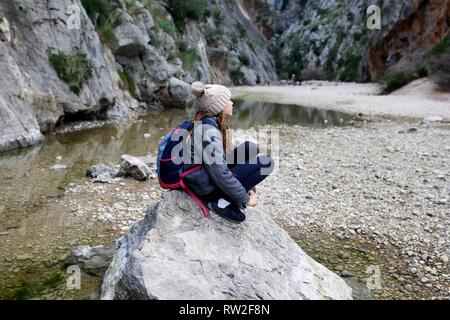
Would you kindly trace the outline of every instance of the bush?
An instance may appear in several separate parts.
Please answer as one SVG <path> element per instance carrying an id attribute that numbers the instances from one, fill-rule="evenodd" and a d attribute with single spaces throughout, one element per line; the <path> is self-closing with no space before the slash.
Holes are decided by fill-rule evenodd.
<path id="1" fill-rule="evenodd" d="M 310 68 L 303 70 L 301 74 L 301 80 L 305 80 L 303 81 L 310 80 L 326 80 L 329 78 L 328 77 L 325 71 L 321 68 Z"/>
<path id="2" fill-rule="evenodd" d="M 117 40 L 115 36 L 113 31 L 121 22 L 120 18 L 115 14 L 114 9 L 106 0 L 80 0 L 87 13 L 93 23 L 100 38 L 102 42 L 110 47 L 117 45 Z"/>
<path id="3" fill-rule="evenodd" d="M 431 73 L 431 71 L 427 65 L 423 64 L 422 64 L 418 66 L 417 70 L 417 74 L 419 78 L 428 77 Z"/>
<path id="4" fill-rule="evenodd" d="M 431 53 L 434 55 L 438 55 L 446 53 L 450 51 L 450 41 L 449 37 L 446 37 L 438 44 L 432 49 Z"/>
<path id="5" fill-rule="evenodd" d="M 124 89 L 128 91 L 131 95 L 131 96 L 135 97 L 137 96 L 136 91 L 136 85 L 134 80 L 128 73 L 125 69 L 122 69 L 118 71 L 118 73 L 123 83 L 124 87 Z"/>
<path id="6" fill-rule="evenodd" d="M 216 46 L 221 39 L 221 33 L 220 29 L 218 29 L 211 27 L 208 25 L 206 25 L 205 28 L 204 33 L 205 31 L 205 38 L 209 46 Z"/>
<path id="7" fill-rule="evenodd" d="M 244 26 L 242 26 L 239 22 L 237 25 L 237 30 L 238 28 L 240 38 L 244 38 L 246 35 L 246 30 Z"/>
<path id="8" fill-rule="evenodd" d="M 51 64 L 55 70 L 59 78 L 64 81 L 68 84 L 71 91 L 78 95 L 81 91 L 84 84 L 93 74 L 93 69 L 92 62 L 88 59 L 86 54 L 80 51 L 77 51 L 67 55 L 63 53 L 53 54 L 49 54 L 49 60 Z"/>
<path id="9" fill-rule="evenodd" d="M 358 69 L 362 58 L 363 57 L 359 56 L 350 55 L 344 63 L 344 68 L 340 76 L 340 79 L 344 81 L 356 81 L 358 77 Z"/>
<path id="10" fill-rule="evenodd" d="M 413 75 L 405 72 L 394 72 L 396 73 L 391 73 L 387 74 L 387 83 L 385 89 L 385 93 L 390 93 L 402 87 L 407 84 L 416 79 L 417 78 Z"/>
<path id="11" fill-rule="evenodd" d="M 247 56 L 240 54 L 242 55 L 238 55 L 240 56 L 238 57 L 241 63 L 245 66 L 249 66 L 250 64 L 249 58 Z"/>
<path id="12" fill-rule="evenodd" d="M 204 18 L 206 7 L 206 0 L 188 0 L 190 1 L 182 0 L 169 0 L 169 10 L 176 21 L 177 20 L 183 20 L 186 18 L 188 18 L 199 21 Z"/>
<path id="13" fill-rule="evenodd" d="M 211 11 L 212 16 L 216 19 L 217 22 L 221 22 L 223 18 L 220 8 L 218 6 L 214 6 L 212 10 Z"/>
<path id="14" fill-rule="evenodd" d="M 177 30 L 174 24 L 170 21 L 165 19 L 161 19 L 158 23 L 160 28 L 165 32 L 169 34 L 174 35 L 177 33 Z"/>
<path id="15" fill-rule="evenodd" d="M 180 48 L 180 59 L 182 60 L 183 64 L 183 69 L 191 71 L 195 70 L 196 63 L 200 60 L 200 58 L 196 51 L 192 49 L 187 49 L 187 47 L 182 47 L 184 48 Z"/>
<path id="16" fill-rule="evenodd" d="M 441 55 L 439 59 L 434 62 L 433 68 L 435 71 L 436 75 L 437 83 L 442 90 L 450 92 L 450 52 L 445 54 Z"/>
<path id="17" fill-rule="evenodd" d="M 239 70 L 231 70 L 230 75 L 231 79 L 235 85 L 242 85 L 244 81 L 245 75 Z"/>

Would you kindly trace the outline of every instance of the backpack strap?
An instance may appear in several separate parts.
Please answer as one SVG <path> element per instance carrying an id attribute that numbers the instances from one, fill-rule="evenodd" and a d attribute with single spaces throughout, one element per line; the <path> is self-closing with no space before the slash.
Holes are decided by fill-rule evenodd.
<path id="1" fill-rule="evenodd" d="M 198 203 L 202 210 L 206 218 L 208 218 L 208 211 L 205 205 L 202 200 L 201 200 L 196 196 L 194 192 L 192 192 L 184 182 L 183 179 L 186 176 L 198 170 L 203 167 L 202 165 L 198 165 L 193 168 L 183 173 L 180 173 L 180 187 L 184 190 Z"/>
<path id="2" fill-rule="evenodd" d="M 218 129 L 219 129 L 219 127 L 217 123 L 213 118 L 214 117 L 206 117 L 202 119 L 202 123 L 204 123 L 212 125 Z"/>

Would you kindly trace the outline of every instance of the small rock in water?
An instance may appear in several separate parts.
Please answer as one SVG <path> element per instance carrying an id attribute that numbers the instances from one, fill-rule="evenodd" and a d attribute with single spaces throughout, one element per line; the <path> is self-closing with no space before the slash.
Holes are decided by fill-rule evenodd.
<path id="1" fill-rule="evenodd" d="M 95 182 L 106 183 L 111 183 L 113 179 L 113 178 L 110 173 L 105 172 L 100 174 L 95 178 L 93 180 L 94 184 Z"/>
<path id="2" fill-rule="evenodd" d="M 49 169 L 56 171 L 62 171 L 67 169 L 67 166 L 65 165 L 59 164 L 57 164 L 53 166 Z"/>
<path id="3" fill-rule="evenodd" d="M 87 169 L 86 174 L 87 177 L 96 178 L 103 174 L 107 174 L 112 178 L 116 176 L 118 171 L 109 166 L 102 164 L 97 164 Z M 102 177 L 105 178 L 105 176 Z"/>
<path id="4" fill-rule="evenodd" d="M 144 136 L 144 138 L 149 139 L 147 138 L 151 138 L 151 134 L 147 133 L 145 133 Z"/>

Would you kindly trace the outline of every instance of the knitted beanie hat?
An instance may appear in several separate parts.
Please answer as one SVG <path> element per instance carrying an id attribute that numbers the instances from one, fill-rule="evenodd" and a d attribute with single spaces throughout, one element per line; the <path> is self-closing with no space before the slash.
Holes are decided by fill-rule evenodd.
<path id="1" fill-rule="evenodd" d="M 199 107 L 199 111 L 206 112 L 216 115 L 223 111 L 225 107 L 231 98 L 231 91 L 227 87 L 220 85 L 208 84 L 206 85 L 202 82 L 198 81 L 191 84 L 192 93 L 197 97 Z"/>

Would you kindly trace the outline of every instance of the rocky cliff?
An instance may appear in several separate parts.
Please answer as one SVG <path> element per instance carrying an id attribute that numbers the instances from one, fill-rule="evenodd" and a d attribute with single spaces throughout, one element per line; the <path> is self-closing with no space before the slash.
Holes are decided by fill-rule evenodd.
<path id="1" fill-rule="evenodd" d="M 416 70 L 424 56 L 448 34 L 450 22 L 450 0 L 372 0 L 317 1 L 301 0 L 190 0 L 13 0 L 0 2 L 0 151 L 36 144 L 43 139 L 43 133 L 50 131 L 59 123 L 76 120 L 119 118 L 135 115 L 140 107 L 148 108 L 157 105 L 169 107 L 183 107 L 191 102 L 189 83 L 199 80 L 230 85 L 249 85 L 264 84 L 294 75 L 298 79 L 337 79 L 347 81 L 366 81 L 378 79 L 388 70 Z M 381 30 L 369 30 L 366 25 L 368 5 L 376 4 L 381 7 Z"/>
<path id="2" fill-rule="evenodd" d="M 268 215 L 261 211 L 249 210 L 246 221 L 240 225 L 230 222 L 213 213 L 206 220 L 199 210 L 196 203 L 184 192 L 172 191 L 163 194 L 162 200 L 148 208 L 145 218 L 133 226 L 129 233 L 118 240 L 114 258 L 105 275 L 102 290 L 102 299 L 153 299 L 168 300 L 189 299 L 306 299 L 351 299 L 351 290 L 341 278 L 306 255 L 284 230 L 278 227 Z"/>
<path id="3" fill-rule="evenodd" d="M 407 0 L 403 1 L 383 0 L 347 0 L 343 1 L 323 0 L 314 1 L 304 0 L 244 0 L 244 5 L 252 14 L 252 18 L 260 30 L 272 43 L 272 50 L 280 76 L 286 78 L 294 74 L 299 78 L 316 78 L 337 79 L 347 81 L 366 81 L 379 79 L 387 69 L 400 70 L 408 70 L 416 68 L 423 58 L 435 46 L 441 42 L 449 31 L 450 21 L 450 0 Z M 378 5 L 381 10 L 381 29 L 369 30 L 367 26 L 367 8 L 371 5 Z"/>
<path id="4" fill-rule="evenodd" d="M 118 118 L 133 116 L 139 105 L 146 108 L 156 105 L 182 107 L 191 100 L 188 84 L 195 80 L 228 84 L 248 84 L 252 85 L 277 79 L 273 60 L 268 50 L 267 42 L 254 25 L 239 1 L 194 1 L 189 8 L 184 1 L 76 0 L 14 0 L 0 3 L 0 152 L 37 143 L 43 139 L 43 133 L 50 131 L 59 123 L 76 120 Z"/>

